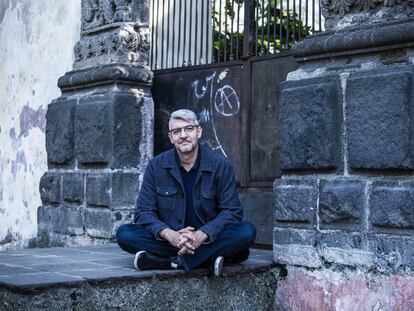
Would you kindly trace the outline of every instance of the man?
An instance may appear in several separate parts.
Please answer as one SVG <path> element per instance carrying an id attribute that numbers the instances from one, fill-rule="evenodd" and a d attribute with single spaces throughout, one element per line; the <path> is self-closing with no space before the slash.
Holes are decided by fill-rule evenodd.
<path id="1" fill-rule="evenodd" d="M 117 240 L 120 247 L 125 251 L 136 254 L 134 262 L 135 267 L 140 270 L 183 268 L 186 272 L 204 265 L 211 267 L 215 275 L 220 275 L 224 260 L 231 262 L 240 262 L 248 258 L 249 246 L 255 241 L 256 231 L 253 225 L 242 220 L 242 207 L 237 193 L 233 168 L 227 159 L 206 147 L 201 147 L 198 142 L 202 135 L 202 130 L 194 112 L 184 109 L 171 113 L 168 136 L 175 148 L 162 153 L 150 161 L 146 169 L 135 211 L 134 223 L 120 226 L 117 232 Z"/>

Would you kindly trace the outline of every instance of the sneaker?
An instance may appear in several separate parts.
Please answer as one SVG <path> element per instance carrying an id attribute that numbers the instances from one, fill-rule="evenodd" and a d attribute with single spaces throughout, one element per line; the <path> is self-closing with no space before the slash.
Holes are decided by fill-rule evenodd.
<path id="1" fill-rule="evenodd" d="M 220 256 L 216 258 L 213 263 L 213 270 L 214 276 L 218 276 L 217 277 L 222 275 L 222 271 L 224 262 L 224 257 L 222 256 Z"/>
<path id="2" fill-rule="evenodd" d="M 136 253 L 134 261 L 134 265 L 137 270 L 163 270 L 172 269 L 171 262 L 171 260 L 166 258 L 160 257 L 149 253 L 145 251 L 140 251 Z"/>

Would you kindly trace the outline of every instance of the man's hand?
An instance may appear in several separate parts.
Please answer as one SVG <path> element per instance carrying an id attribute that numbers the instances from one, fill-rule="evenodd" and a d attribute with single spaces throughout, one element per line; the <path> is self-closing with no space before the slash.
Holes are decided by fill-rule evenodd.
<path id="1" fill-rule="evenodd" d="M 185 237 L 180 233 L 169 228 L 165 228 L 167 229 L 163 229 L 159 234 L 160 237 L 165 239 L 166 240 L 174 247 L 181 249 L 183 245 L 187 242 L 188 242 L 188 238 Z"/>
<path id="2" fill-rule="evenodd" d="M 179 255 L 188 254 L 194 254 L 194 250 L 200 246 L 208 237 L 208 235 L 202 231 L 200 231 L 186 230 L 187 228 L 183 229 L 178 232 L 185 238 L 188 239 L 188 240 L 180 250 L 178 253 Z"/>

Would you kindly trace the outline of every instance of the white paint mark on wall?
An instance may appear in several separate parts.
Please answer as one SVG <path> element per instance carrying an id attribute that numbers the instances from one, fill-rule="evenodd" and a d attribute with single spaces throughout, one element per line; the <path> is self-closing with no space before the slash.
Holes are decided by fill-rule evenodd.
<path id="1" fill-rule="evenodd" d="M 207 99 L 208 103 L 208 107 L 202 107 L 202 109 L 198 116 L 200 123 L 210 124 L 211 128 L 214 137 L 212 142 L 208 145 L 214 150 L 220 150 L 226 158 L 227 156 L 226 152 L 225 152 L 218 136 L 215 124 L 213 106 L 220 115 L 224 117 L 230 117 L 238 114 L 240 107 L 240 103 L 239 98 L 235 90 L 229 85 L 225 85 L 214 92 L 214 78 L 218 75 L 215 71 L 214 73 L 206 77 L 203 85 L 199 85 L 201 84 L 199 80 L 195 80 L 191 84 L 195 98 L 199 100 Z M 224 69 L 218 77 L 217 82 L 218 83 L 223 80 L 227 75 L 228 69 Z"/>
<path id="2" fill-rule="evenodd" d="M 81 0 L 68 1 L 48 0 L 33 1 L 29 0 L 8 0 L 0 2 L 0 42 L 4 42 L 0 48 L 0 57 L 2 61 L 0 76 L 4 78 L 0 84 L 0 97 L 2 101 L 0 108 L 0 216 L 0 250 L 26 245 L 29 239 L 37 235 L 37 209 L 41 202 L 38 188 L 41 175 L 47 170 L 45 143 L 45 116 L 48 103 L 60 95 L 56 80 L 72 67 L 73 59 L 73 46 L 79 37 Z"/>

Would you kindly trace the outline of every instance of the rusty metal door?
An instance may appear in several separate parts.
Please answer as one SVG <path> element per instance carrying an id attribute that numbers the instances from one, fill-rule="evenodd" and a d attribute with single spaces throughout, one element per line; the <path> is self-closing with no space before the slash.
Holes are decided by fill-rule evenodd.
<path id="1" fill-rule="evenodd" d="M 255 224 L 257 231 L 256 243 L 265 246 L 270 246 L 272 241 L 273 218 L 272 197 L 272 183 L 280 174 L 278 159 L 277 119 L 276 115 L 279 104 L 279 84 L 286 79 L 287 73 L 295 69 L 297 65 L 293 58 L 287 53 L 250 58 L 246 60 L 217 64 L 156 71 L 152 90 L 155 103 L 155 155 L 171 147 L 167 134 L 169 116 L 172 111 L 183 108 L 192 109 L 198 116 L 204 133 L 200 143 L 209 146 L 230 159 L 234 165 L 237 183 L 244 206 L 245 218 Z"/>

